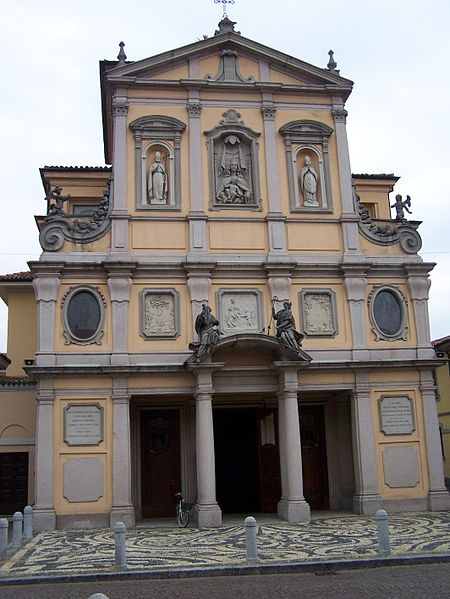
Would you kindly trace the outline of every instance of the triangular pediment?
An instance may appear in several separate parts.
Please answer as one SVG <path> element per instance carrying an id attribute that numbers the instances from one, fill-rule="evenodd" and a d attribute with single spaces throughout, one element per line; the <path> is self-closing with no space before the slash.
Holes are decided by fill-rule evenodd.
<path id="1" fill-rule="evenodd" d="M 174 80 L 187 79 L 203 80 L 200 73 L 189 74 L 188 62 L 193 59 L 206 60 L 214 56 L 219 56 L 224 52 L 235 53 L 238 61 L 250 60 L 259 66 L 261 62 L 265 65 L 266 72 L 262 74 L 259 68 L 252 74 L 244 73 L 241 83 L 254 84 L 260 82 L 276 82 L 277 76 L 268 75 L 269 71 L 280 74 L 280 83 L 287 85 L 305 85 L 347 88 L 350 94 L 352 82 L 327 69 L 320 68 L 278 51 L 233 32 L 228 32 L 135 62 L 121 63 L 109 67 L 107 71 L 107 79 L 111 82 L 142 83 L 153 80 L 170 79 L 171 73 Z M 224 81 L 218 72 L 210 74 L 209 83 Z"/>

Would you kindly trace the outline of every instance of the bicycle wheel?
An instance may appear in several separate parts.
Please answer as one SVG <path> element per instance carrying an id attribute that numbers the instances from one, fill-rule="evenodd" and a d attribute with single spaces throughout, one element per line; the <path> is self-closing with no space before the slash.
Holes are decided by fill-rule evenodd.
<path id="1" fill-rule="evenodd" d="M 186 510 L 181 509 L 177 511 L 177 518 L 179 526 L 183 528 L 187 526 L 189 522 L 189 512 Z"/>

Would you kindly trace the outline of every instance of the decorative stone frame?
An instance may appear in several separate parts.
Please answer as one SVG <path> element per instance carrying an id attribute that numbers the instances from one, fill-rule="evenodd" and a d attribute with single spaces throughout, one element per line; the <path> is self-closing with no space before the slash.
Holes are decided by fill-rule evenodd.
<path id="1" fill-rule="evenodd" d="M 414 410 L 414 403 L 412 398 L 408 395 L 394 395 L 390 394 L 388 395 L 383 395 L 378 398 L 378 411 L 379 423 L 380 431 L 386 436 L 411 435 L 416 429 L 416 424 Z M 389 432 L 383 429 L 382 404 L 386 399 L 390 399 L 393 398 L 400 398 L 409 400 L 411 415 L 411 430 L 408 432 Z"/>
<path id="2" fill-rule="evenodd" d="M 211 130 L 204 132 L 207 138 L 208 160 L 209 182 L 210 198 L 209 205 L 209 210 L 220 210 L 225 209 L 262 211 L 259 180 L 259 168 L 258 153 L 259 145 L 258 138 L 260 134 L 245 126 L 243 121 L 240 118 L 240 113 L 232 109 L 223 113 L 223 117 L 218 126 Z M 218 202 L 216 197 L 217 187 L 217 177 L 216 156 L 217 150 L 223 139 L 230 135 L 236 135 L 239 139 L 243 139 L 250 147 L 250 153 L 251 165 L 249 170 L 253 189 L 253 199 L 251 203 L 245 204 L 227 204 Z"/>
<path id="3" fill-rule="evenodd" d="M 181 160 L 180 154 L 181 138 L 186 127 L 184 123 L 175 118 L 161 115 L 154 115 L 137 118 L 129 126 L 134 135 L 135 147 L 135 186 L 136 210 L 181 210 Z M 148 152 L 152 146 L 162 146 L 167 150 L 169 157 L 168 179 L 169 195 L 167 204 L 147 204 L 147 171 L 145 164 Z"/>
<path id="4" fill-rule="evenodd" d="M 73 344 L 82 345 L 87 345 L 95 343 L 101 346 L 101 340 L 104 334 L 104 325 L 106 302 L 104 296 L 98 287 L 93 287 L 86 285 L 79 285 L 70 288 L 63 297 L 61 304 L 62 315 L 63 333 L 65 340 L 65 345 Z M 75 336 L 70 329 L 67 315 L 69 306 L 72 298 L 80 292 L 89 292 L 96 300 L 100 309 L 100 317 L 98 326 L 94 334 L 87 339 L 81 339 Z"/>
<path id="5" fill-rule="evenodd" d="M 368 297 L 368 302 L 369 316 L 373 333 L 374 333 L 376 341 L 385 340 L 389 341 L 402 340 L 407 340 L 408 326 L 408 321 L 407 308 L 408 302 L 404 293 L 398 288 L 388 284 L 381 284 L 373 287 Z M 377 324 L 374 312 L 374 306 L 377 295 L 382 291 L 387 291 L 393 294 L 396 298 L 399 304 L 401 311 L 401 323 L 397 332 L 391 335 L 384 333 Z"/>
<path id="6" fill-rule="evenodd" d="M 250 333 L 259 333 L 264 329 L 263 310 L 262 293 L 260 290 L 252 288 L 220 288 L 216 294 L 217 316 L 220 323 L 220 330 L 225 336 L 243 332 Z M 238 329 L 234 331 L 224 330 L 224 310 L 223 303 L 225 295 L 254 295 L 256 300 L 256 322 L 255 327 L 239 330 Z"/>
<path id="7" fill-rule="evenodd" d="M 65 443 L 70 446 L 97 446 L 104 441 L 104 407 L 96 402 L 91 403 L 70 403 L 65 406 L 63 412 L 63 438 Z M 95 407 L 99 409 L 100 417 L 100 425 L 99 438 L 96 443 L 74 443 L 67 440 L 67 412 L 74 407 L 78 408 Z"/>
<path id="8" fill-rule="evenodd" d="M 336 301 L 336 297 L 335 293 L 332 289 L 316 288 L 305 288 L 300 291 L 298 295 L 300 310 L 301 329 L 305 336 L 313 337 L 333 337 L 337 335 L 338 331 Z M 331 311 L 331 327 L 325 331 L 318 331 L 308 330 L 307 324 L 308 320 L 306 312 L 306 295 L 322 295 L 327 297 L 330 299 Z"/>
<path id="9" fill-rule="evenodd" d="M 140 293 L 140 298 L 139 302 L 140 306 L 140 336 L 146 340 L 169 339 L 176 339 L 180 334 L 180 309 L 179 292 L 174 288 L 145 288 Z M 152 295 L 156 296 L 161 295 L 168 295 L 172 297 L 174 310 L 174 333 L 159 333 L 149 334 L 145 332 L 145 307 L 146 297 Z"/>
<path id="10" fill-rule="evenodd" d="M 296 120 L 283 125 L 279 130 L 285 144 L 286 164 L 291 212 L 332 212 L 332 198 L 329 155 L 328 151 L 329 139 L 334 130 L 323 123 L 310 120 Z M 304 150 L 314 153 L 319 166 L 320 188 L 320 200 L 318 206 L 300 206 L 299 175 L 297 164 L 297 155 Z"/>

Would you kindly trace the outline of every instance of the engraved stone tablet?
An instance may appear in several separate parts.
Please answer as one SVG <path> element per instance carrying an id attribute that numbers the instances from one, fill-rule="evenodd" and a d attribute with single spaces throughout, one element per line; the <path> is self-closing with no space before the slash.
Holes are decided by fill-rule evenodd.
<path id="1" fill-rule="evenodd" d="M 412 433 L 415 428 L 412 401 L 408 396 L 384 396 L 379 401 L 380 426 L 383 433 L 387 435 L 407 435 Z"/>
<path id="2" fill-rule="evenodd" d="M 64 441 L 70 445 L 98 445 L 103 439 L 103 408 L 97 404 L 86 404 L 80 405 L 71 404 L 64 409 Z"/>
<path id="3" fill-rule="evenodd" d="M 98 458 L 79 458 L 70 460 L 64 464 L 63 469 L 64 480 L 63 493 L 64 497 L 70 502 L 89 502 L 98 501 L 103 495 L 103 465 Z"/>

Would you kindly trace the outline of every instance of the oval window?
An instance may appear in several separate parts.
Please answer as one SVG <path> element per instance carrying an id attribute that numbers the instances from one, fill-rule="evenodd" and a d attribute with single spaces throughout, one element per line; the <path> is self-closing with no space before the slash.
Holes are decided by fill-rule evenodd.
<path id="1" fill-rule="evenodd" d="M 66 314 L 67 320 L 67 324 L 70 334 L 75 338 L 82 341 L 87 341 L 91 339 L 97 334 L 98 330 L 101 325 L 102 315 L 100 304 L 96 296 L 88 290 L 80 290 L 73 294 L 69 301 Z"/>
<path id="2" fill-rule="evenodd" d="M 380 290 L 377 294 L 374 300 L 373 309 L 373 313 L 376 325 L 383 334 L 387 336 L 393 336 L 398 334 L 402 327 L 403 321 L 403 312 L 402 305 L 396 294 L 389 290 Z"/>

